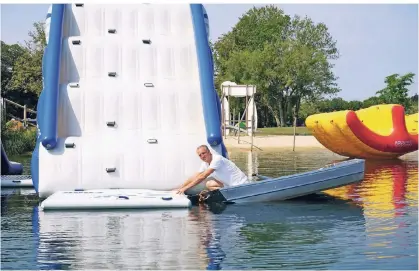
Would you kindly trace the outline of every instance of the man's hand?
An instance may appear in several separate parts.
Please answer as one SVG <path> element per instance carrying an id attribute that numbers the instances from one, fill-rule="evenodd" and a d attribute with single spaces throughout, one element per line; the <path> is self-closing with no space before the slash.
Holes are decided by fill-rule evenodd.
<path id="1" fill-rule="evenodd" d="M 178 189 L 176 193 L 177 194 L 184 195 L 184 192 L 187 191 L 183 188 L 179 189 Z"/>

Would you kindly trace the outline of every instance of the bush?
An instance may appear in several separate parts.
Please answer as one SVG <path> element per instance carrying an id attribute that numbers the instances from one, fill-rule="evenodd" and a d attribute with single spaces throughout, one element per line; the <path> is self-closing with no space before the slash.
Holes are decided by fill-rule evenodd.
<path id="1" fill-rule="evenodd" d="M 13 120 L 6 123 L 2 120 L 1 127 L 1 131 L 2 143 L 5 150 L 8 155 L 20 155 L 28 152 L 32 152 L 34 150 L 36 142 L 37 131 L 36 127 L 29 127 L 25 129 L 20 122 L 14 121 Z"/>

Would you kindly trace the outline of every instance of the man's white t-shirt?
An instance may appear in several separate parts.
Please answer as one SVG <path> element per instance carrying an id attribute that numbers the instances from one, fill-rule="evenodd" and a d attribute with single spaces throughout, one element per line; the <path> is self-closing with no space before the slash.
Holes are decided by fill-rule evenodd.
<path id="1" fill-rule="evenodd" d="M 231 161 L 227 159 L 220 155 L 213 154 L 211 163 L 202 162 L 199 172 L 202 172 L 209 168 L 211 168 L 215 170 L 210 176 L 223 183 L 225 187 L 229 187 L 239 185 L 245 183 L 249 181 L 246 175 Z"/>

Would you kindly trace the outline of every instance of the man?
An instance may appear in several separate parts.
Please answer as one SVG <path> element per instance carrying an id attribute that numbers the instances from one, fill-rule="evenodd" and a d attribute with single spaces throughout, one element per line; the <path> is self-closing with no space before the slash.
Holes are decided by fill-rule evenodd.
<path id="1" fill-rule="evenodd" d="M 202 163 L 199 172 L 190 177 L 184 184 L 176 190 L 178 194 L 184 194 L 189 189 L 196 186 L 203 181 L 207 180 L 205 185 L 207 189 L 211 191 L 225 187 L 230 187 L 240 185 L 248 182 L 247 176 L 231 161 L 218 154 L 213 155 L 206 145 L 202 145 L 197 148 L 197 154 L 203 162 Z"/>

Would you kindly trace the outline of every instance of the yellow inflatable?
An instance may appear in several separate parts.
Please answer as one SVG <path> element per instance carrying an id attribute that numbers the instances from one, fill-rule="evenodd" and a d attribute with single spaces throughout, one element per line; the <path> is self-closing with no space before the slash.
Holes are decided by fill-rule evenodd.
<path id="1" fill-rule="evenodd" d="M 320 143 L 330 150 L 338 154 L 352 158 L 377 159 L 389 159 L 396 158 L 407 153 L 418 150 L 418 114 L 405 116 L 404 109 L 402 105 L 387 104 L 383 105 L 378 105 L 356 111 L 349 110 L 311 115 L 305 121 L 306 125 Z"/>

